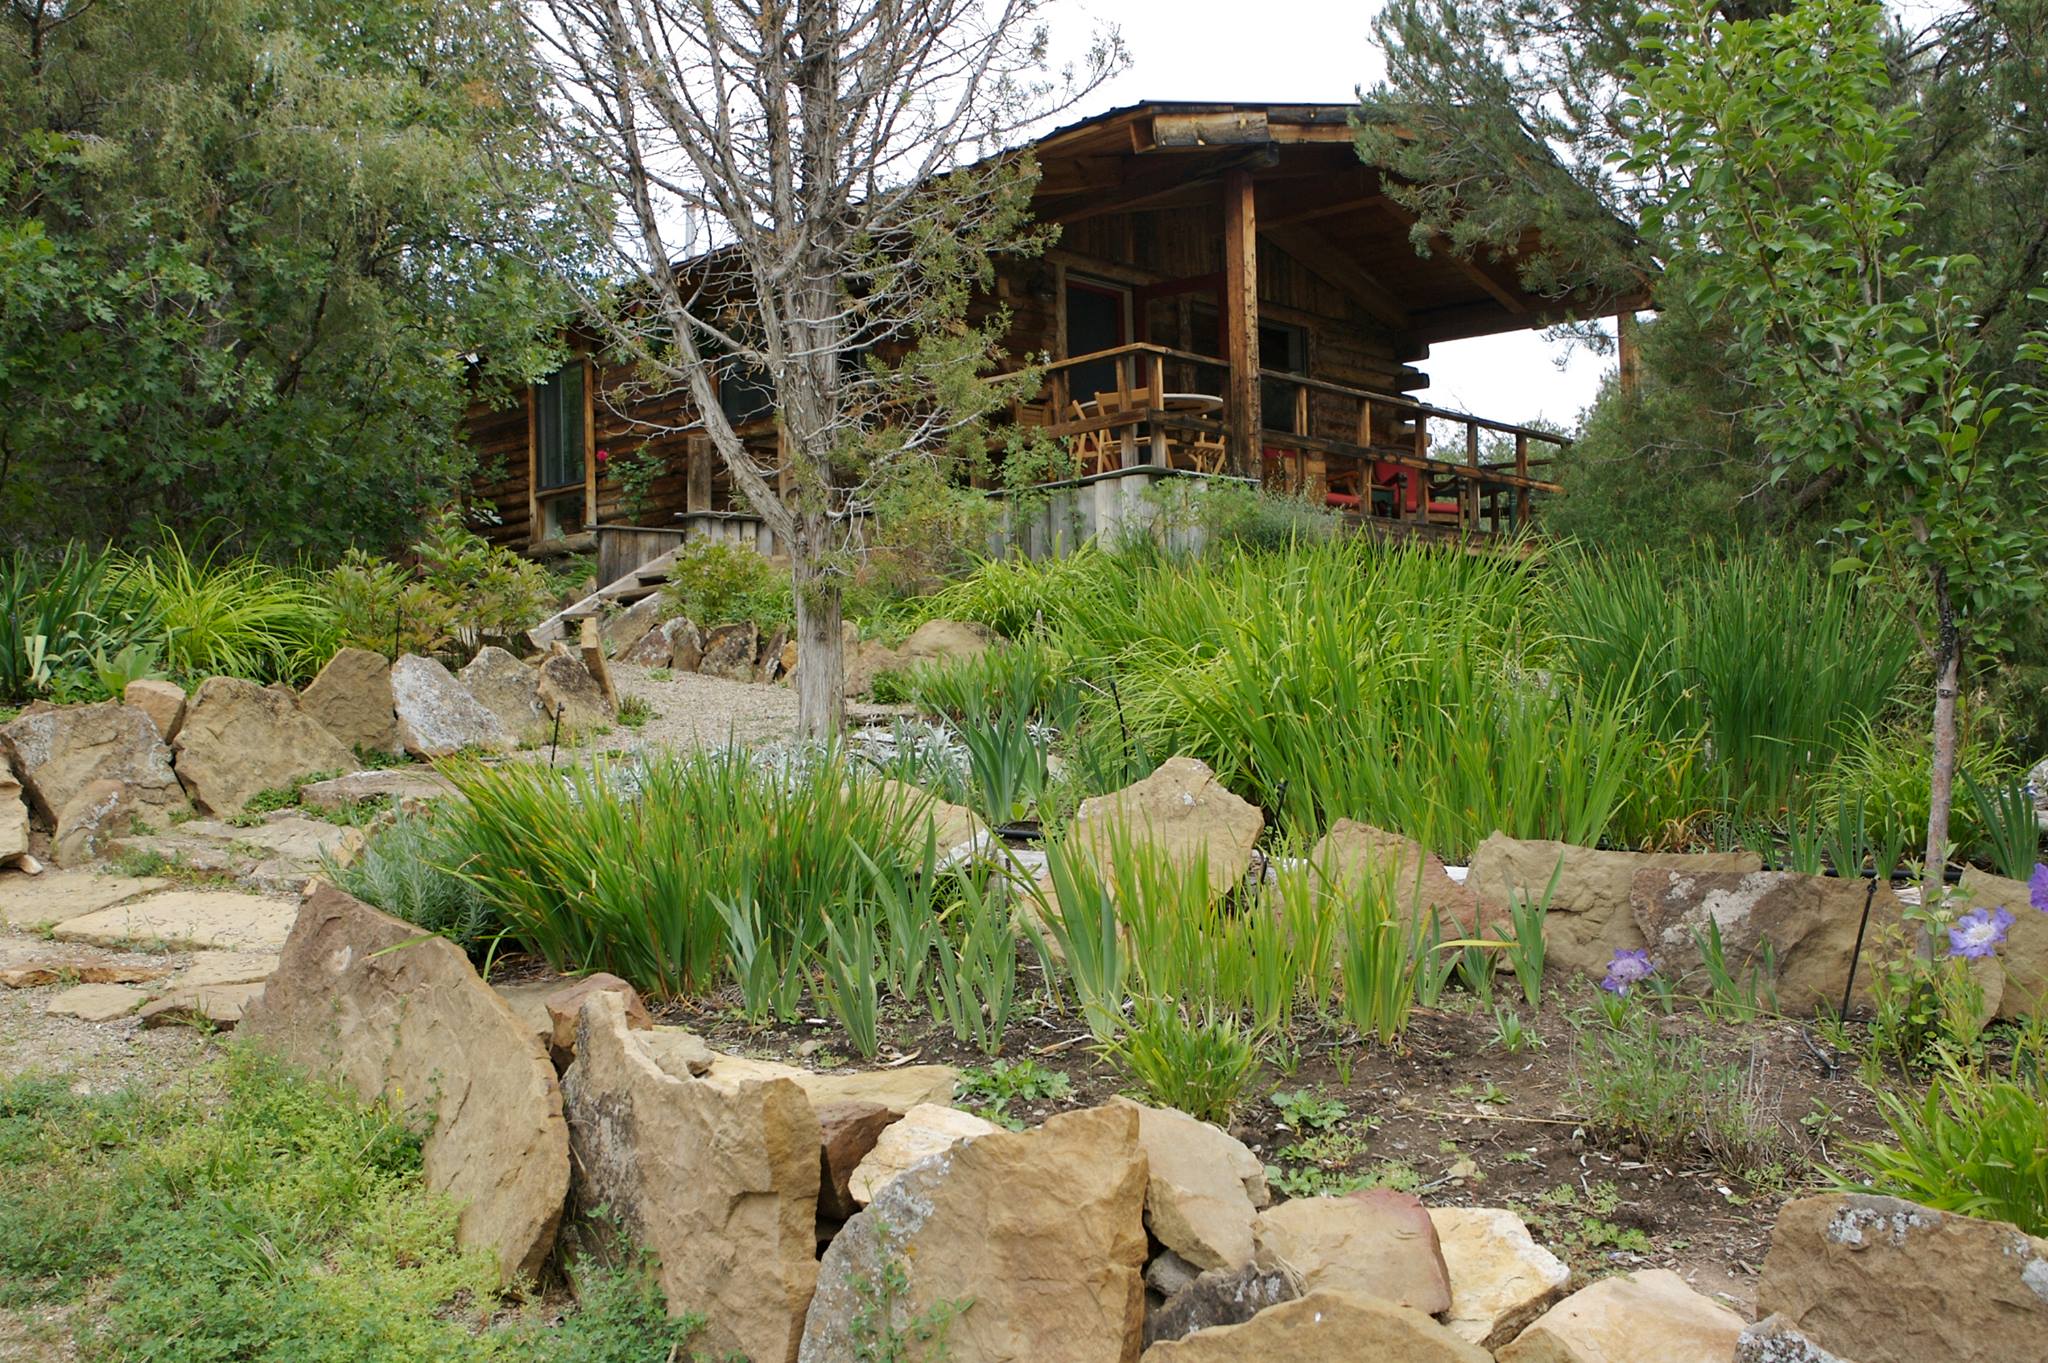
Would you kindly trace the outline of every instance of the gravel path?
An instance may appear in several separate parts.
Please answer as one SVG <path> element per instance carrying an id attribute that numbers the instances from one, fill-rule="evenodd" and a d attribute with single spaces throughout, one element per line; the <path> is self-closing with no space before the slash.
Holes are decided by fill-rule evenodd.
<path id="1" fill-rule="evenodd" d="M 637 696 L 651 707 L 655 716 L 638 730 L 616 727 L 595 745 L 601 750 L 612 751 L 722 747 L 735 742 L 750 746 L 776 743 L 788 739 L 796 732 L 797 700 L 793 689 L 779 684 L 742 683 L 685 671 L 660 680 L 658 670 L 613 663 L 611 671 L 620 697 Z"/>

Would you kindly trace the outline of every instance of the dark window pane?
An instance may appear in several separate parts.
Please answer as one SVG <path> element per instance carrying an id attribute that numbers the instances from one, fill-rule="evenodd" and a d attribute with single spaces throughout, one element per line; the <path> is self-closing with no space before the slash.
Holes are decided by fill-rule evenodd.
<path id="1" fill-rule="evenodd" d="M 566 366 L 534 388 L 535 401 L 536 473 L 538 490 L 581 486 L 585 480 L 586 438 L 583 366 L 579 360 Z"/>

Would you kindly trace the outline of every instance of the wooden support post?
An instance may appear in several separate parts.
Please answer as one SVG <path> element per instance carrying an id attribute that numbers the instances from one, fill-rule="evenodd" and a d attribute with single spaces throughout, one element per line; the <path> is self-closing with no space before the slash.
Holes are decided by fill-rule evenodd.
<path id="1" fill-rule="evenodd" d="M 1256 476 L 1260 463 L 1262 429 L 1259 332 L 1257 233 L 1253 180 L 1248 170 L 1232 170 L 1224 176 L 1225 282 L 1222 306 L 1228 368 L 1227 442 L 1232 471 L 1242 476 Z"/>
<path id="2" fill-rule="evenodd" d="M 1475 423 L 1466 422 L 1467 467 L 1472 473 L 1464 482 L 1460 499 L 1461 511 L 1461 531 L 1467 533 L 1476 532 L 1479 528 L 1481 487 L 1478 475 L 1480 464 L 1480 447 L 1479 428 Z"/>
<path id="3" fill-rule="evenodd" d="M 1516 489 L 1515 524 L 1517 531 L 1527 526 L 1530 514 L 1530 491 L 1525 485 Z M 1518 432 L 1515 438 L 1515 470 L 1518 477 L 1526 479 L 1529 473 L 1528 454 L 1528 437 Z"/>
<path id="4" fill-rule="evenodd" d="M 1625 394 L 1634 394 L 1639 376 L 1638 352 L 1635 316 L 1632 310 L 1625 310 L 1616 314 L 1619 389 Z"/>
<path id="5" fill-rule="evenodd" d="M 1430 497 L 1428 470 L 1417 466 L 1405 471 L 1404 495 L 1413 501 L 1413 506 L 1405 511 L 1405 518 L 1426 524 Z M 1427 458 L 1429 440 L 1426 416 L 1418 410 L 1413 416 L 1413 455 L 1418 462 Z"/>
<path id="6" fill-rule="evenodd" d="M 1146 405 L 1155 413 L 1163 413 L 1165 405 L 1165 356 L 1155 354 L 1150 356 L 1150 375 L 1145 398 Z M 1153 466 L 1166 467 L 1171 463 L 1171 453 L 1168 435 L 1160 421 L 1155 418 L 1151 424 L 1149 459 Z"/>
<path id="7" fill-rule="evenodd" d="M 693 436 L 686 443 L 686 479 L 685 510 L 691 513 L 707 512 L 711 509 L 713 462 L 715 455 L 707 439 Z"/>

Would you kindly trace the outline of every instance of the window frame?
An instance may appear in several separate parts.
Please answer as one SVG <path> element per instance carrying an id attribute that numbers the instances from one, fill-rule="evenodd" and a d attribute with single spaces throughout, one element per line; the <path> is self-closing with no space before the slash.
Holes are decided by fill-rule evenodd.
<path id="1" fill-rule="evenodd" d="M 597 466 L 595 456 L 594 405 L 595 369 L 588 355 L 576 355 L 540 382 L 525 387 L 528 422 L 527 476 L 528 490 L 528 543 L 533 546 L 558 542 L 585 531 L 593 521 L 597 500 Z M 582 477 L 580 482 L 541 487 L 542 391 L 572 365 L 576 366 L 581 377 Z M 573 499 L 581 502 L 580 525 L 572 530 L 560 524 L 561 506 Z"/>

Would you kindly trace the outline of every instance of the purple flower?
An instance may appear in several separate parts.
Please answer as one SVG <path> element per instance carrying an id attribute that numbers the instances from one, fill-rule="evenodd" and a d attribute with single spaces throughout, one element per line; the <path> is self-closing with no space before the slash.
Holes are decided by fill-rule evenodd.
<path id="1" fill-rule="evenodd" d="M 2048 864 L 2037 863 L 2029 880 L 2030 902 L 2034 909 L 2048 914 Z"/>
<path id="2" fill-rule="evenodd" d="M 1991 956 L 2003 941 L 2015 920 L 2012 914 L 2003 908 L 1991 909 L 1979 908 L 1963 915 L 1947 930 L 1950 942 L 1949 956 L 1975 959 Z"/>
<path id="3" fill-rule="evenodd" d="M 1649 958 L 1648 951 L 1643 949 L 1617 949 L 1599 986 L 1604 990 L 1625 997 L 1633 985 L 1654 974 L 1656 968 Z"/>

